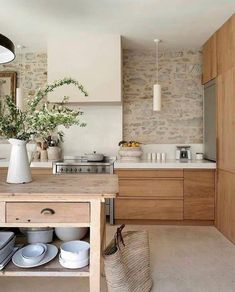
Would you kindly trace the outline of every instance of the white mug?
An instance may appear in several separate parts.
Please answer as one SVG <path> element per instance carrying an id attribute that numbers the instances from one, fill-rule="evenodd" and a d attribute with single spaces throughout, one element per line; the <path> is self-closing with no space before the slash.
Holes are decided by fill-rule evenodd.
<path id="1" fill-rule="evenodd" d="M 160 161 L 161 159 L 161 153 L 157 153 L 157 161 Z"/>
<path id="2" fill-rule="evenodd" d="M 152 160 L 154 160 L 155 162 L 156 158 L 156 153 L 152 153 L 151 156 L 152 156 Z"/>
<path id="3" fill-rule="evenodd" d="M 166 159 L 166 153 L 161 153 L 161 157 L 162 161 L 165 161 Z"/>
<path id="4" fill-rule="evenodd" d="M 147 160 L 151 160 L 152 158 L 152 153 L 147 153 Z"/>

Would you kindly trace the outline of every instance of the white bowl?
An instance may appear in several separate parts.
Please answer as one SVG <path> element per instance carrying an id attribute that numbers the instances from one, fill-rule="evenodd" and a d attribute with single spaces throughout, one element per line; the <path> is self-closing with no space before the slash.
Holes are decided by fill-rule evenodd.
<path id="1" fill-rule="evenodd" d="M 46 253 L 47 248 L 45 249 L 44 245 L 38 244 L 31 244 L 29 245 L 28 245 L 22 249 L 22 256 L 25 262 L 25 263 L 30 264 L 36 264 L 40 262 L 44 257 Z"/>
<path id="2" fill-rule="evenodd" d="M 60 248 L 61 252 L 61 257 L 63 260 L 74 261 L 81 261 L 87 259 L 89 256 L 90 244 L 84 241 L 72 241 L 64 243 L 63 243 Z"/>
<path id="3" fill-rule="evenodd" d="M 88 227 L 56 227 L 55 229 L 55 233 L 58 238 L 63 241 L 70 241 L 79 240 L 83 238 L 86 234 L 88 231 Z"/>
<path id="4" fill-rule="evenodd" d="M 75 269 L 82 268 L 88 265 L 89 263 L 89 258 L 84 259 L 80 261 L 72 261 L 64 260 L 61 256 L 60 254 L 59 259 L 59 261 L 62 266 L 69 269 Z"/>

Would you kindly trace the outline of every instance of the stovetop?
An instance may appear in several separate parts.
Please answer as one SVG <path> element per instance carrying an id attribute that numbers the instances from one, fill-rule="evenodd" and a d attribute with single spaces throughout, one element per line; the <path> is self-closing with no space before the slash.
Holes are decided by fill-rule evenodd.
<path id="1" fill-rule="evenodd" d="M 55 162 L 56 165 L 60 165 L 69 166 L 77 165 L 82 166 L 82 165 L 86 166 L 89 165 L 93 166 L 98 165 L 110 165 L 114 163 L 116 159 L 105 156 L 103 160 L 101 161 L 88 161 L 86 157 L 84 156 L 78 156 L 73 158 L 67 159 L 67 158 L 63 160 Z"/>

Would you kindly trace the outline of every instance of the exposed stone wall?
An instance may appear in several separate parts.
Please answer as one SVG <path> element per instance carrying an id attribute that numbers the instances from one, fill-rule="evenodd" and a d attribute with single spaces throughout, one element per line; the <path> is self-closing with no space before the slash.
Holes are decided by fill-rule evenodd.
<path id="1" fill-rule="evenodd" d="M 153 144 L 158 143 L 162 144 L 193 143 L 203 143 L 203 89 L 201 83 L 201 52 L 194 50 L 164 51 L 159 53 L 160 57 L 159 66 L 159 82 L 162 86 L 162 110 L 159 112 L 153 112 L 152 108 L 153 88 L 155 81 L 155 51 L 141 50 L 124 50 L 123 55 L 124 100 L 124 140 L 137 140 L 149 144 Z"/>
<path id="2" fill-rule="evenodd" d="M 0 71 L 17 71 L 17 86 L 22 86 L 25 96 L 32 95 L 34 94 L 36 89 L 43 86 L 47 81 L 47 52 L 28 52 L 26 53 L 22 53 L 22 57 L 18 53 L 16 59 L 11 63 L 5 64 L 0 65 Z M 20 73 L 22 70 L 22 84 L 20 84 L 20 77 L 21 79 Z M 22 64 L 20 63 L 22 58 Z"/>

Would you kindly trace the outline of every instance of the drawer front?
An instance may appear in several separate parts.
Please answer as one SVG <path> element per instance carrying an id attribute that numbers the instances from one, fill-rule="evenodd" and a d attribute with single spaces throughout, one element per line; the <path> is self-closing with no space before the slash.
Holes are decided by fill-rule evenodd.
<path id="1" fill-rule="evenodd" d="M 115 170 L 115 172 L 118 176 L 120 178 L 183 178 L 183 169 L 161 170 L 146 169 L 138 170 L 130 169 L 132 170 Z"/>
<path id="2" fill-rule="evenodd" d="M 181 179 L 130 179 L 126 180 L 121 178 L 119 181 L 119 196 L 124 197 L 160 197 L 167 198 L 165 197 L 172 198 L 183 198 L 183 180 Z"/>
<path id="3" fill-rule="evenodd" d="M 90 223 L 90 210 L 89 203 L 6 203 L 6 222 L 9 223 L 44 223 Z"/>
<path id="4" fill-rule="evenodd" d="M 152 200 L 130 199 L 115 199 L 115 219 L 143 219 L 174 220 L 183 220 L 183 200 Z"/>

